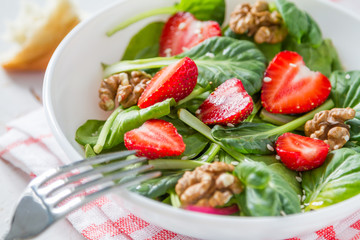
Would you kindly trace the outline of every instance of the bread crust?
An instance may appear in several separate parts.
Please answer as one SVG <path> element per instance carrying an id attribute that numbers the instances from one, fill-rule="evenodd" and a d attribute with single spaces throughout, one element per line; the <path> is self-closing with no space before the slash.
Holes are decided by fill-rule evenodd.
<path id="1" fill-rule="evenodd" d="M 69 0 L 58 0 L 56 6 L 50 14 L 42 26 L 35 31 L 31 38 L 27 39 L 25 43 L 20 47 L 22 48 L 9 59 L 3 62 L 2 65 L 4 69 L 13 71 L 40 70 L 40 71 L 45 70 L 50 59 L 54 51 L 62 40 L 80 21 L 80 20 L 73 6 Z"/>

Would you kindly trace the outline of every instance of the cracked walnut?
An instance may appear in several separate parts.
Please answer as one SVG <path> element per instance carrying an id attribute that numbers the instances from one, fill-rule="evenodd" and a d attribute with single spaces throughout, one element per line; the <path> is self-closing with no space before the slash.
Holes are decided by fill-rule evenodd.
<path id="1" fill-rule="evenodd" d="M 234 170 L 234 166 L 232 165 L 221 162 L 214 162 L 214 163 L 201 166 L 192 171 L 186 171 L 182 178 L 178 182 L 175 188 L 175 190 L 178 195 L 183 206 L 192 205 L 217 207 L 225 205 L 234 194 L 238 194 L 242 191 L 243 187 L 238 179 L 230 173 Z"/>

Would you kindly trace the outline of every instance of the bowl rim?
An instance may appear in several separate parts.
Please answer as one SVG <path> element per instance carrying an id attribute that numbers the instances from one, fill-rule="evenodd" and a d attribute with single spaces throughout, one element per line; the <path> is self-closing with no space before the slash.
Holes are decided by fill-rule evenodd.
<path id="1" fill-rule="evenodd" d="M 173 217 L 183 217 L 189 220 L 200 223 L 204 222 L 221 223 L 224 225 L 233 226 L 266 224 L 275 223 L 282 226 L 292 226 L 303 222 L 312 223 L 316 226 L 318 226 L 317 222 L 321 222 L 323 215 L 338 220 L 345 218 L 343 217 L 339 218 L 339 212 L 343 212 L 345 206 L 353 206 L 353 208 L 347 210 L 346 217 L 360 210 L 360 194 L 351 198 L 330 206 L 314 211 L 283 216 L 253 217 L 223 216 L 199 213 L 175 208 L 126 190 L 121 190 L 121 195 L 125 201 L 134 205 L 138 204 L 142 204 L 153 211 L 158 212 Z M 131 0 L 119 0 L 101 9 L 91 16 L 77 25 L 64 39 L 55 51 L 49 63 L 44 76 L 43 93 L 45 115 L 48 123 L 56 140 L 70 159 L 72 161 L 83 158 L 75 149 L 67 139 L 61 129 L 54 112 L 50 91 L 52 83 L 51 79 L 59 57 L 62 51 L 71 40 L 73 36 L 79 34 L 84 27 L 106 12 L 115 7 Z M 342 6 L 328 0 L 315 0 L 345 13 L 360 22 L 360 15 Z M 177 232 L 173 225 L 167 229 Z M 160 224 L 158 220 L 154 220 L 155 224 Z M 144 219 L 152 223 L 152 219 Z M 313 229 L 318 230 L 315 226 Z"/>

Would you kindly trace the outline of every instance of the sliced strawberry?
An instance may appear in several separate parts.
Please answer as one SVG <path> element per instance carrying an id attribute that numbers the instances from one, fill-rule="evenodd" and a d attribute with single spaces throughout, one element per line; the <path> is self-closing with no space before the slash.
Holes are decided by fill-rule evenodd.
<path id="1" fill-rule="evenodd" d="M 276 55 L 269 65 L 265 73 L 261 95 L 262 106 L 268 111 L 274 113 L 291 114 L 308 112 L 320 105 L 326 100 L 330 93 L 331 89 L 331 84 L 327 77 L 319 72 L 314 72 L 306 67 L 302 57 L 298 53 L 289 51 L 283 51 Z"/>
<path id="2" fill-rule="evenodd" d="M 276 150 L 278 155 L 283 163 L 290 169 L 298 171 L 304 171 L 313 169 L 318 167 L 322 165 L 326 158 L 329 151 L 329 145 L 326 143 L 324 141 L 291 133 L 285 133 L 278 138 L 276 142 Z"/>
<path id="3" fill-rule="evenodd" d="M 185 150 L 185 144 L 183 141 L 182 136 L 178 133 L 176 128 L 170 123 L 166 121 L 158 119 L 153 119 L 147 121 L 141 126 L 128 132 L 124 134 L 124 141 L 125 145 L 128 150 L 138 150 L 137 156 L 144 156 L 150 159 L 160 158 L 168 156 L 177 156 L 182 154 Z"/>
<path id="4" fill-rule="evenodd" d="M 221 36 L 221 29 L 218 23 L 214 21 L 200 21 L 195 18 L 191 13 L 185 12 L 179 12 L 169 18 L 164 27 L 160 39 L 160 43 L 159 56 L 173 56 L 181 53 L 188 49 L 193 47 L 208 38 L 216 36 Z"/>
<path id="5" fill-rule="evenodd" d="M 178 101 L 184 98 L 190 94 L 193 90 L 197 82 L 198 70 L 196 65 L 194 61 L 187 57 L 185 57 L 176 63 L 168 66 L 164 68 L 157 73 L 155 75 L 140 97 L 137 105 L 141 108 L 145 108 L 154 104 L 162 101 L 168 98 L 173 98 Z"/>
<path id="6" fill-rule="evenodd" d="M 211 93 L 205 101 L 204 101 L 196 112 L 199 119 L 206 124 L 219 124 L 223 125 L 232 124 L 237 124 L 247 118 L 251 114 L 254 105 L 251 97 L 246 91 L 240 79 L 233 78 L 226 81 L 219 86 L 215 91 Z"/>

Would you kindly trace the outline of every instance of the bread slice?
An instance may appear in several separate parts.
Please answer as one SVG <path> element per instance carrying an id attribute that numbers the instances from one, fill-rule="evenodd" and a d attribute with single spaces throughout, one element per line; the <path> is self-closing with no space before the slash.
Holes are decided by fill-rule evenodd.
<path id="1" fill-rule="evenodd" d="M 68 0 L 52 0 L 51 5 L 45 10 L 41 12 L 37 11 L 29 11 L 29 7 L 25 13 L 26 16 L 22 16 L 13 27 L 12 32 L 12 39 L 20 44 L 20 48 L 2 63 L 3 68 L 7 70 L 17 70 L 21 71 L 32 70 L 45 70 L 52 55 L 56 48 L 62 40 L 80 21 L 78 14 L 73 4 Z"/>

